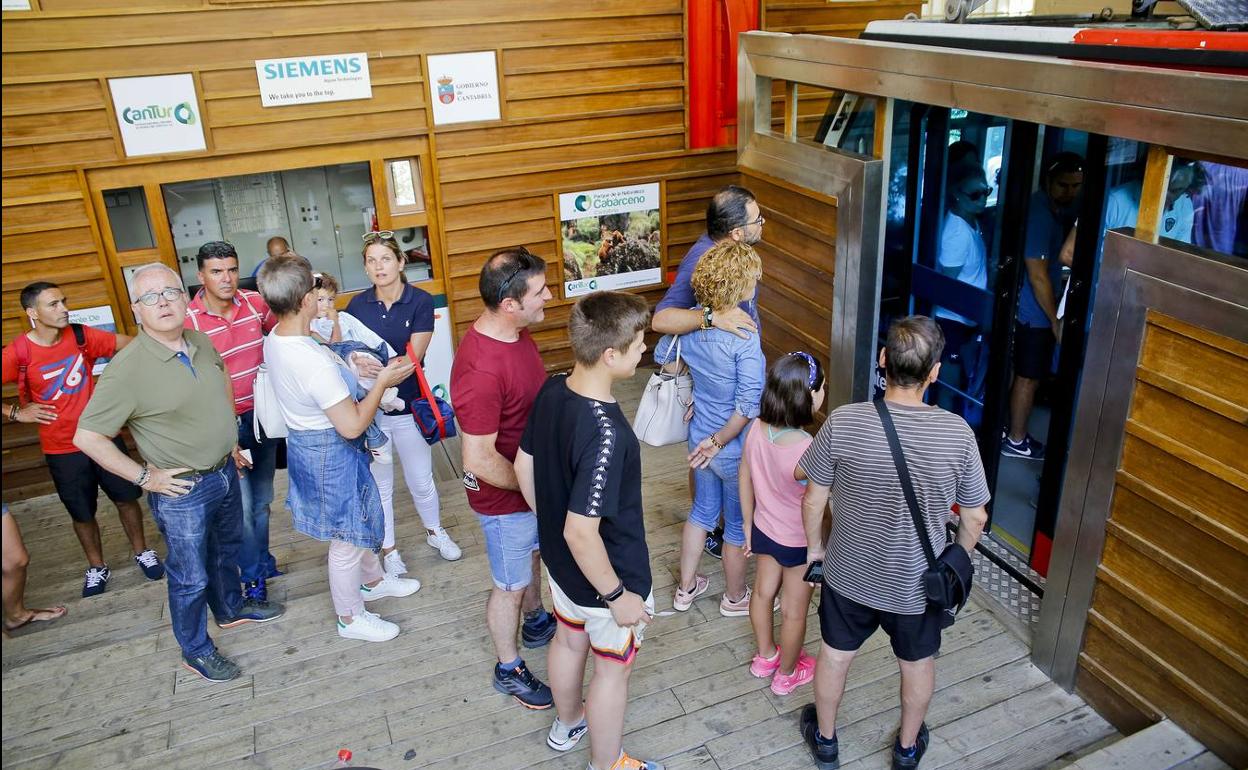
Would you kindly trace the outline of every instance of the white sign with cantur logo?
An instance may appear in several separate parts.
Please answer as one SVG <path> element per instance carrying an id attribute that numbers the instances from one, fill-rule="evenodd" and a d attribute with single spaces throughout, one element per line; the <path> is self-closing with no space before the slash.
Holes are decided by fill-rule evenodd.
<path id="1" fill-rule="evenodd" d="M 190 73 L 158 76 L 109 79 L 108 83 L 126 155 L 130 157 L 200 151 L 205 150 L 206 146 L 194 80 Z"/>

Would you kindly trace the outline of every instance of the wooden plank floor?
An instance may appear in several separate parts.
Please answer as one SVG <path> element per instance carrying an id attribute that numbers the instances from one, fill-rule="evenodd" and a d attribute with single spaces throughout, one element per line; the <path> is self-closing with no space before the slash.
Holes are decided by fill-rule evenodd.
<path id="1" fill-rule="evenodd" d="M 272 517 L 271 547 L 286 575 L 270 583 L 270 597 L 287 602 L 287 616 L 267 626 L 210 631 L 222 650 L 241 664 L 244 676 L 228 684 L 208 684 L 183 670 L 166 615 L 166 585 L 145 582 L 131 559 L 111 505 L 100 504 L 106 552 L 115 572 L 106 595 L 79 600 L 83 565 L 67 516 L 53 496 L 13 504 L 32 556 L 27 600 L 33 606 L 67 603 L 70 615 L 59 622 L 22 631 L 3 645 L 2 765 L 6 768 L 329 768 L 341 746 L 354 751 L 354 764 L 386 768 L 584 768 L 585 748 L 560 756 L 543 743 L 552 713 L 529 712 L 491 689 L 492 654 L 482 613 L 490 582 L 479 530 L 459 485 L 443 467 L 440 484 L 443 523 L 465 550 L 463 560 L 447 564 L 424 544 L 422 528 L 405 490 L 398 493 L 398 538 L 410 569 L 425 585 L 414 597 L 381 600 L 379 611 L 404 629 L 398 639 L 382 645 L 343 640 L 336 635 L 326 579 L 324 545 L 293 532 L 279 502 Z M 626 746 L 641 755 L 664 760 L 672 770 L 811 767 L 796 727 L 799 709 L 813 698 L 811 687 L 777 698 L 746 670 L 754 648 L 748 618 L 721 618 L 716 608 L 724 580 L 718 562 L 706 556 L 701 566 L 712 575 L 712 590 L 687 613 L 657 620 L 650 629 L 632 678 Z M 1066 756 L 1112 735 L 1113 729 L 1073 695 L 1062 692 L 1027 661 L 1028 647 L 987 612 L 971 606 L 945 635 L 937 670 L 937 690 L 928 719 L 934 738 L 923 768 L 1058 767 Z M 886 768 L 899 714 L 897 667 L 885 640 L 879 633 L 865 644 L 851 671 L 839 727 L 844 768 Z M 646 516 L 658 606 L 670 607 L 681 527 L 687 510 L 686 472 L 681 447 L 645 450 Z M 631 413 L 648 372 L 643 371 L 623 389 L 626 412 Z M 527 662 L 543 678 L 546 670 L 544 650 L 528 651 Z M 818 622 L 812 611 L 807 636 L 810 651 L 817 650 Z M 278 501 L 285 494 L 285 473 L 278 472 Z M 160 542 L 148 518 L 149 537 Z"/>

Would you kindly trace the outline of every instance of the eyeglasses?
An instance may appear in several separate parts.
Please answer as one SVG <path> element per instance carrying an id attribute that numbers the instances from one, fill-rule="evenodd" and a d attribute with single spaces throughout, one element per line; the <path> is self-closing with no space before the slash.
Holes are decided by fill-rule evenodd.
<path id="1" fill-rule="evenodd" d="M 743 229 L 752 226 L 756 225 L 760 226 L 764 224 L 766 220 L 761 214 L 757 219 L 743 224 L 738 227 Z"/>
<path id="2" fill-rule="evenodd" d="M 151 291 L 141 295 L 135 301 L 147 307 L 156 305 L 161 298 L 170 303 L 174 302 L 180 299 L 184 296 L 184 290 L 180 288 L 168 287 L 158 291 Z"/>
<path id="3" fill-rule="evenodd" d="M 377 240 L 392 240 L 394 237 L 394 232 L 389 230 L 382 230 L 380 231 L 371 231 L 363 234 L 362 239 L 365 245 Z"/>

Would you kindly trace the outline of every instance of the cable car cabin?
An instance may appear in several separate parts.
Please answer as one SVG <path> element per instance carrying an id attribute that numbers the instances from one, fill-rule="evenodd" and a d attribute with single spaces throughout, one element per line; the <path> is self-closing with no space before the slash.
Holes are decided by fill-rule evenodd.
<path id="1" fill-rule="evenodd" d="M 1006 570 L 1001 595 L 1032 626 L 1033 660 L 1063 686 L 1078 688 L 1102 713 L 1128 732 L 1168 715 L 1236 767 L 1248 764 L 1248 598 L 1248 302 L 1248 33 L 1176 30 L 1155 21 L 1115 26 L 1090 19 L 1078 25 L 873 22 L 860 41 L 754 34 L 743 36 L 740 165 L 746 184 L 773 184 L 759 191 L 764 207 L 801 225 L 798 202 L 826 207 L 829 218 L 809 216 L 805 224 L 832 267 L 821 289 L 830 300 L 831 405 L 882 394 L 883 374 L 874 364 L 890 321 L 912 313 L 932 315 L 946 333 L 946 349 L 929 401 L 962 415 L 975 432 L 993 495 L 985 557 Z M 763 277 L 764 348 L 778 349 L 817 327 L 802 328 L 799 310 L 813 289 L 785 287 Z M 809 262 L 781 227 L 769 231 L 764 271 L 791 282 Z M 782 180 L 787 198 L 774 201 L 775 180 Z"/>

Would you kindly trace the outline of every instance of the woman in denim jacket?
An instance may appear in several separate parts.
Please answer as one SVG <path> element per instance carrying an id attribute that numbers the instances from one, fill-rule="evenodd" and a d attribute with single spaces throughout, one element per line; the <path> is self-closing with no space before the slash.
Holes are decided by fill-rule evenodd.
<path id="1" fill-rule="evenodd" d="M 357 403 L 341 375 L 348 371 L 345 361 L 310 336 L 310 324 L 318 309 L 311 267 L 302 257 L 287 255 L 267 259 L 258 275 L 261 294 L 280 321 L 264 341 L 264 363 L 272 392 L 288 430 L 289 491 L 287 500 L 295 530 L 321 541 L 329 541 L 328 565 L 330 592 L 337 616 L 337 632 L 344 638 L 381 642 L 396 637 L 400 627 L 366 610 L 363 602 L 387 596 L 407 596 L 420 589 L 419 581 L 383 574 L 377 552 L 383 543 L 384 519 L 379 492 L 370 470 L 370 455 L 361 436 L 372 423 L 384 391 L 412 374 L 413 366 L 406 357 L 395 357 L 380 371 L 369 393 Z"/>
<path id="2" fill-rule="evenodd" d="M 688 440 L 690 466 L 694 469 L 694 501 L 682 535 L 680 578 L 672 608 L 686 612 L 696 597 L 708 590 L 709 580 L 696 572 L 707 534 L 715 529 L 722 510 L 724 522 L 723 566 L 727 585 L 719 607 L 724 616 L 748 616 L 750 597 L 745 575 L 744 532 L 738 485 L 738 473 L 746 424 L 757 415 L 764 383 L 765 363 L 757 333 L 744 339 L 710 325 L 715 313 L 726 311 L 753 297 L 761 272 L 761 259 L 750 245 L 729 240 L 710 249 L 700 260 L 690 282 L 696 299 L 705 311 L 702 328 L 678 337 L 664 337 L 655 348 L 655 361 L 661 365 L 675 361 L 678 352 L 693 374 L 694 405 Z"/>

